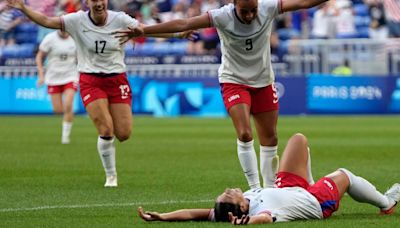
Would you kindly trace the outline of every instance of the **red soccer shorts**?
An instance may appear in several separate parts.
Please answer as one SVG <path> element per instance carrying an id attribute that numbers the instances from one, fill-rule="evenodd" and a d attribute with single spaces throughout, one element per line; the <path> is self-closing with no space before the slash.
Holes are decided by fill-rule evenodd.
<path id="1" fill-rule="evenodd" d="M 86 108 L 88 104 L 97 99 L 108 99 L 109 103 L 125 103 L 131 105 L 132 101 L 132 95 L 131 88 L 128 81 L 125 73 L 117 74 L 109 74 L 111 75 L 103 74 L 93 74 L 81 73 L 80 76 L 80 82 L 79 80 L 81 98 Z"/>
<path id="2" fill-rule="evenodd" d="M 278 172 L 275 182 L 275 187 L 279 188 L 290 187 L 301 187 L 305 189 L 310 193 L 317 199 L 320 204 L 323 214 L 324 218 L 330 217 L 339 207 L 340 198 L 339 197 L 339 192 L 335 183 L 330 178 L 324 177 L 317 181 L 314 185 L 310 185 L 305 179 L 295 174 L 288 172 Z"/>
<path id="3" fill-rule="evenodd" d="M 250 113 L 254 114 L 263 112 L 267 112 L 279 109 L 279 105 L 278 98 L 274 85 L 272 84 L 266 87 L 256 88 L 238 84 L 230 83 L 220 83 L 221 91 L 224 103 L 227 110 L 228 110 L 233 106 L 240 103 L 244 103 L 250 106 Z"/>
<path id="4" fill-rule="evenodd" d="M 73 89 L 77 92 L 78 84 L 77 82 L 69 82 L 69 83 L 61 85 L 48 85 L 48 94 L 57 94 L 62 93 L 66 90 L 69 89 Z"/>

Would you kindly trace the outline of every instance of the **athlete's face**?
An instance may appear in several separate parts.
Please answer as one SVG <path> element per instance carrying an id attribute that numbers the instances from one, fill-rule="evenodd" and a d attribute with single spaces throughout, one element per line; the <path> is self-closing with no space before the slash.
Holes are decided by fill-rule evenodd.
<path id="1" fill-rule="evenodd" d="M 109 0 L 87 0 L 87 4 L 90 10 L 95 14 L 101 14 L 107 11 L 108 1 Z"/>
<path id="2" fill-rule="evenodd" d="M 258 9 L 258 0 L 236 0 L 234 1 L 236 12 L 240 18 L 244 23 L 249 24 L 257 17 Z"/>
<path id="3" fill-rule="evenodd" d="M 242 190 L 239 188 L 227 188 L 222 194 L 218 196 L 217 201 L 218 202 L 230 203 L 235 204 L 239 204 L 243 213 L 248 211 L 248 203 L 246 199 L 244 198 Z"/>

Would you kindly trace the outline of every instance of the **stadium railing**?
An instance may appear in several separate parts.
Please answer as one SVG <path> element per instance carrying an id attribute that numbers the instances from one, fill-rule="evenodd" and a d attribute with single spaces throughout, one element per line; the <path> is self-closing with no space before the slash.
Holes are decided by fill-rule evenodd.
<path id="1" fill-rule="evenodd" d="M 276 75 L 283 76 L 302 76 L 310 74 L 330 74 L 334 68 L 343 64 L 346 59 L 354 75 L 378 76 L 393 75 L 400 75 L 400 39 L 388 39 L 384 40 L 362 39 L 304 40 L 290 40 L 286 45 L 286 52 L 281 55 L 272 54 L 272 64 Z M 156 55 L 154 56 L 133 56 L 126 58 L 128 74 L 141 77 L 151 76 L 154 77 L 216 77 L 220 63 L 219 56 L 201 56 L 175 55 L 164 56 Z M 12 77 L 17 76 L 35 76 L 37 73 L 34 58 L 12 57 L 14 58 L 4 58 L 0 56 L 0 76 Z"/>
<path id="2" fill-rule="evenodd" d="M 343 64 L 346 59 L 349 63 L 349 65 L 352 70 L 354 75 L 395 75 L 400 73 L 400 39 L 372 40 L 374 39 L 343 39 L 321 40 L 316 39 L 314 40 L 291 40 L 288 45 L 286 54 L 282 57 L 281 62 L 286 63 L 286 72 L 283 74 L 294 75 L 306 75 L 311 73 L 330 74 L 335 67 Z"/>

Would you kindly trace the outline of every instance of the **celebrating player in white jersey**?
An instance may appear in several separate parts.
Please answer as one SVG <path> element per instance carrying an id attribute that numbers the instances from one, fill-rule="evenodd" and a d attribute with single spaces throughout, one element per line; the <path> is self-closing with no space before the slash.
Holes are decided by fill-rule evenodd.
<path id="1" fill-rule="evenodd" d="M 311 169 L 308 165 L 310 159 L 307 138 L 303 135 L 298 133 L 290 138 L 282 156 L 274 188 L 259 188 L 249 190 L 244 193 L 239 189 L 227 189 L 217 198 L 213 209 L 184 209 L 166 213 L 146 212 L 139 206 L 138 215 L 145 221 L 178 221 L 199 220 L 222 221 L 230 222 L 237 225 L 242 224 L 254 224 L 313 219 L 322 219 L 330 217 L 339 207 L 339 202 L 345 192 L 355 200 L 362 203 L 367 203 L 380 208 L 380 214 L 394 214 L 395 207 L 400 199 L 400 184 L 396 183 L 384 194 L 378 192 L 372 184 L 363 178 L 355 175 L 346 169 L 342 168 L 322 178 L 314 184 L 310 176 Z"/>
<path id="2" fill-rule="evenodd" d="M 59 30 L 48 34 L 42 41 L 39 47 L 39 50 L 36 56 L 36 63 L 38 70 L 38 78 L 37 85 L 40 87 L 44 82 L 48 87 L 48 93 L 50 94 L 54 113 L 63 114 L 62 132 L 61 143 L 66 144 L 70 143 L 70 134 L 72 126 L 74 114 L 73 111 L 73 102 L 75 94 L 76 93 L 79 79 L 79 74 L 77 69 L 76 48 L 74 41 L 67 33 Z M 46 58 L 47 60 L 46 70 L 44 70 L 43 63 Z"/>
<path id="3" fill-rule="evenodd" d="M 123 41 L 131 37 L 140 36 L 147 34 L 175 32 L 212 27 L 216 28 L 220 37 L 222 57 L 219 73 L 219 80 L 225 106 L 233 122 L 237 136 L 237 151 L 240 163 L 251 188 L 260 188 L 259 174 L 250 119 L 250 114 L 253 116 L 260 144 L 260 170 L 262 174 L 264 187 L 272 187 L 278 165 L 277 147 L 278 141 L 276 128 L 279 108 L 277 92 L 274 86 L 275 77 L 271 65 L 270 42 L 271 31 L 274 18 L 284 12 L 313 7 L 328 0 L 234 0 L 233 4 L 229 4 L 217 9 L 211 10 L 202 15 L 186 19 L 180 19 L 145 27 L 119 31 L 118 37 Z"/>
<path id="4" fill-rule="evenodd" d="M 141 26 L 138 21 L 132 18 L 125 13 L 107 10 L 108 4 L 108 0 L 85 0 L 90 10 L 85 12 L 81 11 L 58 17 L 48 17 L 31 9 L 30 7 L 25 5 L 23 0 L 7 0 L 8 6 L 19 9 L 34 22 L 42 26 L 55 29 L 60 29 L 69 33 L 75 41 L 77 48 L 78 70 L 80 74 L 79 86 L 82 99 L 89 115 L 97 129 L 99 135 L 97 143 L 98 150 L 106 175 L 106 187 L 117 187 L 117 174 L 116 170 L 114 136 L 121 142 L 126 140 L 130 137 L 132 124 L 131 93 L 131 88 L 128 82 L 125 71 L 124 54 L 124 45 L 120 44 L 118 39 L 115 38 L 113 33 L 119 30 L 130 28 L 137 26 Z M 183 38 L 190 37 L 191 33 L 182 33 L 166 34 L 154 35 L 160 37 L 179 37 Z"/>

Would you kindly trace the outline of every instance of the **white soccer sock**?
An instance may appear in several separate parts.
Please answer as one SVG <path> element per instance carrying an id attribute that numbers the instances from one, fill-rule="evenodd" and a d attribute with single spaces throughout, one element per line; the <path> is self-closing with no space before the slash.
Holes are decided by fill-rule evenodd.
<path id="1" fill-rule="evenodd" d="M 116 151 L 114 143 L 114 138 L 107 140 L 103 139 L 99 135 L 97 145 L 99 155 L 103 165 L 105 172 L 107 176 L 112 175 L 116 175 L 116 170 L 115 151 Z"/>
<path id="2" fill-rule="evenodd" d="M 240 163 L 250 188 L 259 188 L 260 186 L 259 175 L 258 170 L 257 159 L 253 144 L 255 140 L 253 140 L 249 142 L 243 142 L 238 139 L 237 142 L 237 151 Z"/>
<path id="3" fill-rule="evenodd" d="M 347 192 L 353 199 L 359 202 L 371 204 L 382 209 L 386 210 L 393 206 L 395 202 L 392 202 L 384 195 L 378 191 L 377 191 L 375 186 L 374 186 L 369 182 L 363 178 L 355 175 L 346 169 L 340 168 L 339 170 L 345 173 L 348 177 L 350 181 L 350 185 Z"/>
<path id="4" fill-rule="evenodd" d="M 278 146 L 260 146 L 260 169 L 263 180 L 263 186 L 266 188 L 270 188 L 274 187 L 274 184 L 276 176 L 279 166 L 279 157 L 277 153 Z"/>
<path id="5" fill-rule="evenodd" d="M 311 167 L 311 162 L 310 149 L 311 148 L 307 147 L 308 151 L 307 169 L 307 179 L 309 180 L 307 180 L 310 185 L 314 184 L 315 183 L 313 177 Z"/>
<path id="6" fill-rule="evenodd" d="M 63 121 L 62 126 L 62 137 L 65 138 L 69 138 L 71 132 L 72 126 L 72 122 L 69 122 Z"/>

